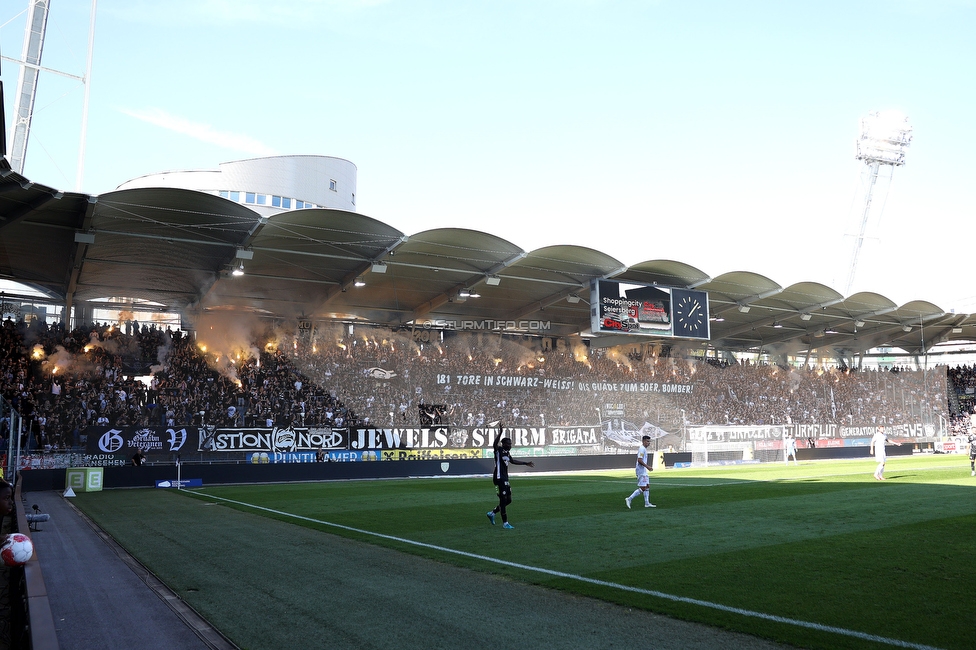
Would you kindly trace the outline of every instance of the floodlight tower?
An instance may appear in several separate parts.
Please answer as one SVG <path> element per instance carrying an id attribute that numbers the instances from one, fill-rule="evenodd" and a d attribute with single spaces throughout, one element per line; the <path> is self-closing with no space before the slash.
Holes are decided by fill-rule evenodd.
<path id="1" fill-rule="evenodd" d="M 80 192 L 83 179 L 91 80 L 95 21 L 97 0 L 91 0 L 91 5 L 86 70 L 84 77 L 41 66 L 41 61 L 51 0 L 31 0 L 29 4 L 21 59 L 14 59 L 4 56 L 0 58 L 21 65 L 21 70 L 16 93 L 16 109 L 11 129 L 9 162 L 13 171 L 23 174 L 37 90 L 39 72 L 49 72 L 78 81 L 84 85 L 81 132 L 76 180 L 76 190 Z"/>
<path id="2" fill-rule="evenodd" d="M 856 144 L 856 159 L 864 162 L 865 167 L 862 173 L 862 179 L 866 178 L 866 189 L 859 232 L 855 240 L 850 263 L 848 277 L 844 293 L 848 295 L 853 284 L 856 271 L 858 256 L 864 240 L 871 209 L 873 192 L 881 166 L 890 166 L 893 175 L 893 167 L 905 165 L 906 151 L 911 142 L 913 133 L 907 117 L 900 113 L 891 111 L 873 111 L 860 120 L 860 134 Z"/>

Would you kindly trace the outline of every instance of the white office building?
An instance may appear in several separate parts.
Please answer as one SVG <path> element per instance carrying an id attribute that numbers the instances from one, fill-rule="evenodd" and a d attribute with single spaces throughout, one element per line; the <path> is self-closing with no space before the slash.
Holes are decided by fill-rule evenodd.
<path id="1" fill-rule="evenodd" d="M 349 161 L 329 156 L 295 155 L 259 158 L 222 163 L 214 170 L 173 171 L 144 175 L 121 184 L 117 190 L 141 188 L 177 188 L 194 190 L 219 196 L 247 206 L 263 216 L 269 216 L 288 210 L 315 208 L 339 209 L 356 212 L 357 167 Z"/>

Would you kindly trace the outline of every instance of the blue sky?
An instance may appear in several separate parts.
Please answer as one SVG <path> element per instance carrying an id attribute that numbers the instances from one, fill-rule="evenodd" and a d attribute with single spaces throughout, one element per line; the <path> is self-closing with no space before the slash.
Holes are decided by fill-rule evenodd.
<path id="1" fill-rule="evenodd" d="M 737 270 L 758 272 L 785 286 L 805 279 L 843 290 L 861 212 L 858 192 L 862 164 L 853 159 L 859 119 L 872 110 L 902 110 L 915 130 L 906 166 L 895 169 L 889 192 L 879 192 L 852 291 L 876 291 L 900 303 L 923 298 L 947 310 L 976 312 L 976 289 L 970 281 L 976 205 L 976 6 L 972 1 L 716 2 L 561 0 L 404 1 L 392 0 L 99 0 L 83 192 L 102 193 L 135 176 L 172 169 L 213 168 L 220 162 L 273 154 L 320 154 L 346 158 L 358 165 L 358 210 L 411 234 L 435 227 L 466 227 L 494 233 L 528 250 L 555 244 L 578 244 L 601 250 L 628 265 L 651 259 L 677 259 L 715 276 Z M 73 80 L 48 74 L 41 77 L 25 176 L 60 189 L 75 189 L 83 89 Z M 84 72 L 90 3 L 85 0 L 54 1 L 42 65 L 77 74 Z M 26 0 L 10 0 L 0 8 L 0 47 L 5 56 L 20 57 Z M 9 122 L 18 69 L 4 60 L 2 70 Z"/>

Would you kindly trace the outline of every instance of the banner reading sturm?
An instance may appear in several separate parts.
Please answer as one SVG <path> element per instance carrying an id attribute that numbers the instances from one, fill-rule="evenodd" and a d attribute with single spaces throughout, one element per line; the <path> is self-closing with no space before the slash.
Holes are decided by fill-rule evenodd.
<path id="1" fill-rule="evenodd" d="M 490 448 L 498 431 L 490 428 L 445 426 L 425 428 L 361 428 L 353 430 L 349 440 L 349 449 L 453 449 Z M 598 426 L 578 426 L 574 427 L 505 427 L 505 435 L 513 440 L 513 445 L 517 447 L 543 447 L 551 445 L 602 446 L 608 436 Z M 639 443 L 639 438 L 632 446 L 636 447 Z"/>

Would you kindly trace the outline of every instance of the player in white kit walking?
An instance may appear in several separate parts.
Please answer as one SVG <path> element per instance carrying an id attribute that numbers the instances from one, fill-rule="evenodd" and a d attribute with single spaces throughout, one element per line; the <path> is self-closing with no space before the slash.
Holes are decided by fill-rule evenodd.
<path id="1" fill-rule="evenodd" d="M 886 460 L 885 444 L 890 442 L 885 432 L 885 429 L 882 425 L 873 436 L 870 444 L 876 461 L 878 464 L 874 473 L 875 480 L 885 480 L 883 473 L 885 468 Z M 895 444 L 900 446 L 900 443 L 895 442 Z"/>
<path id="2" fill-rule="evenodd" d="M 625 498 L 626 507 L 631 508 L 631 501 L 640 494 L 642 494 L 645 502 L 645 508 L 652 508 L 657 507 L 649 501 L 649 472 L 654 470 L 648 462 L 649 447 L 651 440 L 650 436 L 642 436 L 642 446 L 638 449 L 636 465 L 636 469 L 637 483 L 638 487 L 630 496 Z"/>

